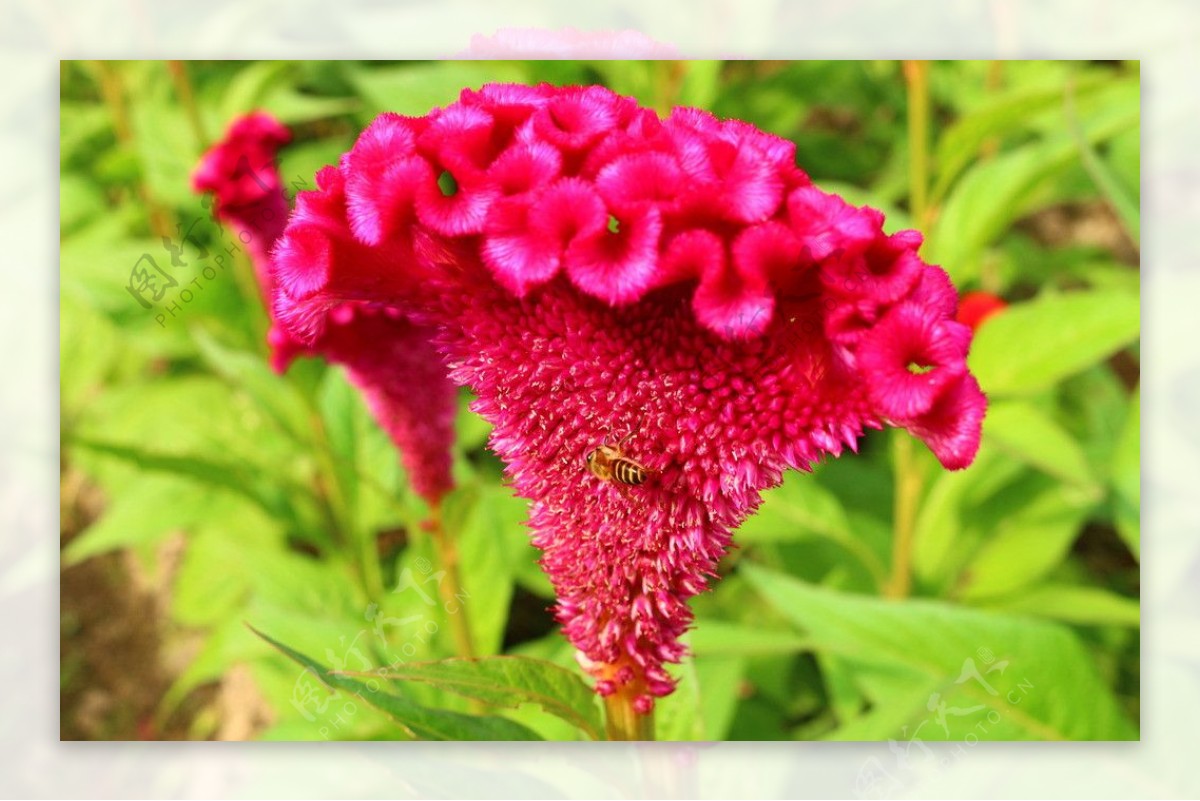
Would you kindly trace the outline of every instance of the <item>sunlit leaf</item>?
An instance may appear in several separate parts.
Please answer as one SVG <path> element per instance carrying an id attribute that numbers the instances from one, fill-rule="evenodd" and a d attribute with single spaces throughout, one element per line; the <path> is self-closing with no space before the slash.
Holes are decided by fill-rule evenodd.
<path id="1" fill-rule="evenodd" d="M 311 672 L 312 676 L 331 689 L 340 690 L 349 697 L 358 699 L 385 712 L 411 736 L 417 739 L 434 740 L 500 740 L 509 741 L 538 739 L 532 731 L 510 720 L 496 716 L 475 716 L 426 708 L 413 702 L 402 696 L 377 689 L 381 683 L 376 680 L 361 681 L 347 676 L 331 673 L 320 663 L 250 627 L 253 632 L 278 650 Z"/>
<path id="2" fill-rule="evenodd" d="M 986 393 L 995 396 L 1025 394 L 1043 390 L 1059 380 L 1082 370 L 1132 343 L 1138 337 L 1140 317 L 1138 297 L 1121 292 L 1079 291 L 1061 294 L 1046 294 L 1030 302 L 1013 304 L 980 327 L 971 349 L 969 365 Z"/>
<path id="3" fill-rule="evenodd" d="M 396 681 L 424 682 L 492 706 L 515 707 L 526 703 L 536 704 L 549 713 L 569 722 L 586 733 L 591 739 L 603 739 L 603 727 L 596 695 L 577 674 L 546 661 L 514 656 L 497 656 L 475 659 L 449 659 L 436 662 L 411 663 L 393 667 L 373 675 Z M 371 674 L 348 674 L 358 676 Z"/>
<path id="4" fill-rule="evenodd" d="M 1137 738 L 1136 729 L 1123 717 L 1110 692 L 1100 680 L 1086 650 L 1068 629 L 1038 620 L 962 608 L 939 602 L 908 600 L 901 604 L 871 597 L 842 594 L 804 584 L 789 577 L 749 565 L 743 572 L 764 597 L 813 639 L 815 647 L 831 651 L 854 666 L 869 683 L 891 674 L 890 686 L 903 685 L 912 689 L 884 701 L 892 713 L 888 727 L 894 737 L 906 742 L 918 727 L 921 739 L 962 739 L 967 730 L 987 739 L 1120 740 Z M 937 719 L 938 708 L 948 713 L 952 708 L 969 713 Z M 977 727 L 981 722 L 987 729 L 982 735 Z"/>

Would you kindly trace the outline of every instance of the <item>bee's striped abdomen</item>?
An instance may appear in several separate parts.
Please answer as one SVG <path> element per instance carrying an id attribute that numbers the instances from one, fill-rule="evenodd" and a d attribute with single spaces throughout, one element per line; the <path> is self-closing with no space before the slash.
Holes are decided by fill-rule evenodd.
<path id="1" fill-rule="evenodd" d="M 615 480 L 622 484 L 631 485 L 640 485 L 644 483 L 647 477 L 647 470 L 639 464 L 629 459 L 623 458 L 618 458 L 613 464 L 612 473 Z"/>

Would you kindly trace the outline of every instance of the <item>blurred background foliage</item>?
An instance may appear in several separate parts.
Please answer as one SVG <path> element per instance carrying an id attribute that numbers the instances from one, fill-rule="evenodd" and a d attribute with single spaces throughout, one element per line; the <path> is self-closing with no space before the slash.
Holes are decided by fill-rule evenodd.
<path id="1" fill-rule="evenodd" d="M 695 599 L 697 622 L 679 691 L 659 705 L 660 739 L 890 739 L 911 758 L 925 740 L 1136 738 L 1139 709 L 1139 76 L 1137 63 L 935 62 L 922 71 L 928 91 L 928 148 L 911 147 L 905 72 L 899 62 L 63 62 L 61 69 L 61 731 L 64 738 L 360 739 L 403 736 L 386 716 L 365 706 L 305 697 L 299 668 L 245 629 L 249 622 L 329 666 L 357 669 L 387 650 L 415 660 L 454 654 L 445 612 L 419 591 L 437 560 L 419 524 L 427 512 L 408 486 L 393 450 L 339 370 L 306 360 L 279 378 L 266 365 L 264 312 L 244 253 L 214 260 L 235 242 L 190 188 L 189 172 L 235 116 L 261 107 L 292 127 L 294 139 L 279 161 L 289 194 L 312 186 L 314 172 L 349 148 L 362 127 L 383 110 L 420 115 L 488 81 L 603 83 L 663 112 L 680 103 L 747 120 L 797 143 L 799 163 L 822 187 L 885 210 L 889 229 L 921 227 L 926 260 L 945 266 L 961 290 L 992 292 L 1010 305 L 980 326 L 970 362 L 991 400 L 979 461 L 965 472 L 944 473 L 925 450 L 873 432 L 860 453 L 788 477 L 738 533 L 715 590 Z M 479 654 L 526 654 L 573 667 L 571 651 L 547 612 L 553 597 L 522 525 L 524 506 L 501 485 L 501 466 L 484 445 L 489 427 L 467 409 L 463 394 L 455 456 L 456 490 L 445 518 L 458 543 L 472 639 Z M 144 255 L 178 283 L 147 309 L 126 288 Z M 526 706 L 502 713 L 548 739 L 583 736 L 563 722 Z M 409 682 L 399 691 L 430 707 L 468 711 L 464 698 Z M 372 569 L 403 590 L 374 598 L 363 588 Z"/>

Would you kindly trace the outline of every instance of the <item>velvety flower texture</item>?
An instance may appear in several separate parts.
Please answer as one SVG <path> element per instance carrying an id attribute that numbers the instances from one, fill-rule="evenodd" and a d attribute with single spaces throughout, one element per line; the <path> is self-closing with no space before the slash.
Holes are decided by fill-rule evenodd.
<path id="1" fill-rule="evenodd" d="M 361 391 L 370 411 L 396 445 L 414 489 L 433 505 L 452 487 L 451 462 L 456 393 L 441 358 L 431 343 L 432 330 L 413 322 L 395 308 L 367 301 L 349 300 L 329 309 L 328 324 L 320 337 L 303 342 L 291 336 L 273 320 L 269 336 L 273 368 L 282 373 L 296 356 L 316 356 L 346 367 L 350 381 Z M 256 111 L 233 122 L 222 140 L 206 153 L 192 178 L 195 190 L 214 192 L 216 218 L 239 229 L 265 297 L 269 299 L 274 282 L 269 256 L 288 220 L 288 203 L 276 160 L 277 150 L 292 139 L 289 130 L 268 114 Z M 307 209 L 299 208 L 295 216 L 302 219 Z"/>
<path id="2" fill-rule="evenodd" d="M 435 327 L 453 378 L 479 394 L 474 408 L 494 426 L 490 444 L 505 463 L 516 493 L 531 501 L 529 525 L 558 596 L 557 615 L 601 695 L 622 694 L 643 714 L 675 685 L 664 667 L 685 655 L 680 637 L 692 619 L 686 600 L 705 589 L 735 530 L 788 468 L 808 470 L 817 459 L 854 447 L 865 429 L 901 425 L 926 442 L 946 468 L 966 467 L 976 452 L 986 400 L 965 365 L 971 330 L 953 319 L 958 298 L 945 272 L 920 260 L 918 232 L 882 233 L 882 214 L 821 191 L 794 164 L 794 145 L 738 121 L 721 121 L 700 110 L 678 108 L 666 119 L 600 87 L 489 85 L 419 119 L 383 114 L 336 166 L 321 171 L 276 250 L 276 312 L 294 336 L 320 340 L 334 321 L 332 311 L 349 297 L 389 304 Z M 584 458 L 600 444 L 617 445 L 652 472 L 640 487 L 605 482 L 588 471 Z"/>

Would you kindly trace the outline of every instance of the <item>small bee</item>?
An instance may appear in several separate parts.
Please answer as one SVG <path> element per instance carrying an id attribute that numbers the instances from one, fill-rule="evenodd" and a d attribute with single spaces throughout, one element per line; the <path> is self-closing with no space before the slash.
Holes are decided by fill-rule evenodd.
<path id="1" fill-rule="evenodd" d="M 615 445 L 602 444 L 587 455 L 586 462 L 588 470 L 603 481 L 615 481 L 620 485 L 635 486 L 643 484 L 655 471 L 624 455 L 621 447 L 633 436 L 632 431 Z"/>

